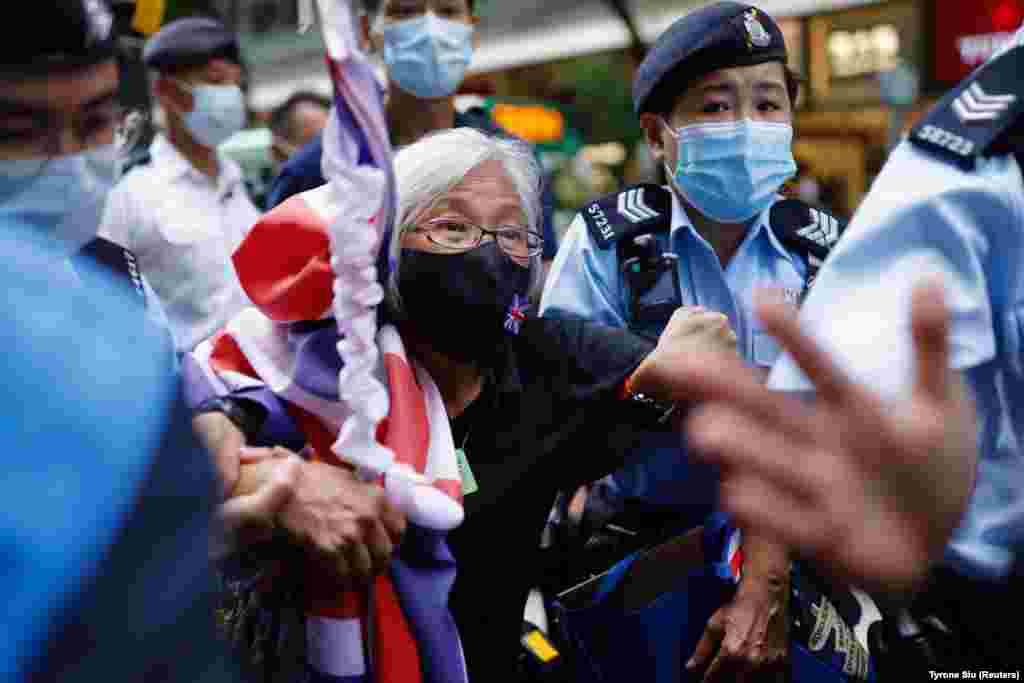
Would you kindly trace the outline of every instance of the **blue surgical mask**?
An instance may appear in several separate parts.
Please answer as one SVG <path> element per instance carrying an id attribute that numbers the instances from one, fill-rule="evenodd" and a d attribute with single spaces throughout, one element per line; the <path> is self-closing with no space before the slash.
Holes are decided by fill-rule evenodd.
<path id="1" fill-rule="evenodd" d="M 674 173 L 666 167 L 675 187 L 688 202 L 708 218 L 723 223 L 741 223 L 749 220 L 770 206 L 783 183 L 794 176 L 797 169 L 792 154 L 793 129 L 790 124 L 743 121 L 689 125 L 671 132 L 677 141 L 678 162 Z"/>
<path id="2" fill-rule="evenodd" d="M 22 230 L 27 239 L 39 238 L 44 245 L 66 256 L 75 252 L 94 238 L 99 229 L 107 196 L 118 178 L 120 163 L 116 145 L 111 144 L 75 154 L 52 158 L 44 163 L 40 160 L 0 160 L 0 231 Z"/>
<path id="3" fill-rule="evenodd" d="M 443 19 L 429 12 L 420 16 L 383 24 L 380 29 L 384 39 L 383 57 L 391 79 L 403 90 L 423 99 L 436 99 L 452 95 L 460 85 L 471 60 L 473 51 L 473 27 L 463 22 Z"/>
<path id="4" fill-rule="evenodd" d="M 214 148 L 244 128 L 246 121 L 246 109 L 244 95 L 239 86 L 230 84 L 218 85 L 205 84 L 192 86 L 182 83 L 182 87 L 190 91 L 194 100 L 193 110 L 184 115 L 184 124 L 198 143 L 210 148 Z"/>

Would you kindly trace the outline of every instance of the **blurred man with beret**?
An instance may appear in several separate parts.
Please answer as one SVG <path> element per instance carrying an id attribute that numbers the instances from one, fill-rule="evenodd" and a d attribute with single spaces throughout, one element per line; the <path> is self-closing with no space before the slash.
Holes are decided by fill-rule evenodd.
<path id="1" fill-rule="evenodd" d="M 191 438 L 170 337 L 153 315 L 154 297 L 140 276 L 132 253 L 96 236 L 103 206 L 116 176 L 124 140 L 114 133 L 126 123 L 118 98 L 117 40 L 113 17 L 103 0 L 34 0 L 19 7 L 19 17 L 0 26 L 0 247 L 7 260 L 0 278 L 6 296 L 0 310 L 0 335 L 4 350 L 4 387 L 0 423 L 5 441 L 0 493 L 5 508 L 0 520 L 0 594 L 0 681 L 221 681 L 234 679 L 212 624 L 214 585 L 208 559 L 208 535 L 218 491 L 213 464 Z M 25 27 L 39 27 L 31 41 L 24 41 Z"/>
<path id="2" fill-rule="evenodd" d="M 155 95 L 167 117 L 167 130 L 154 141 L 147 161 L 133 169 L 112 193 L 104 215 L 102 235 L 134 251 L 141 271 L 150 280 L 168 315 L 179 353 L 190 350 L 248 304 L 230 264 L 230 256 L 259 215 L 246 191 L 240 166 L 217 151 L 218 146 L 245 126 L 247 115 L 245 100 L 241 87 L 242 67 L 237 37 L 217 20 L 205 17 L 190 17 L 171 22 L 149 40 L 142 53 L 145 64 L 156 72 Z"/>
<path id="3" fill-rule="evenodd" d="M 659 37 L 634 76 L 634 105 L 653 158 L 664 166 L 669 185 L 639 185 L 597 200 L 583 208 L 569 229 L 550 272 L 542 300 L 543 316 L 585 318 L 656 337 L 677 308 L 687 308 L 706 325 L 731 328 L 739 355 L 766 375 L 779 350 L 753 315 L 752 293 L 757 285 L 775 284 L 795 302 L 803 295 L 839 233 L 839 222 L 825 213 L 779 195 L 780 187 L 797 172 L 792 153 L 792 118 L 798 91 L 797 77 L 789 70 L 784 37 L 773 19 L 755 7 L 737 2 L 714 2 L 679 19 Z M 689 665 L 710 680 L 728 678 L 742 671 L 775 672 L 787 653 L 788 552 L 749 528 L 743 538 L 742 578 L 735 597 L 712 617 Z M 645 506 L 659 511 L 681 531 L 699 524 L 715 508 L 716 472 L 689 462 L 677 438 L 652 434 L 644 444 L 646 458 L 591 488 L 585 519 L 598 524 L 615 514 Z"/>

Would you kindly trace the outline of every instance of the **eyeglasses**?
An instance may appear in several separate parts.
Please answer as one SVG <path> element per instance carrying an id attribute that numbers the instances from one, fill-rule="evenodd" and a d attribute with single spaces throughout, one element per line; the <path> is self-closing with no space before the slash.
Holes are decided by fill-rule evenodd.
<path id="1" fill-rule="evenodd" d="M 146 128 L 147 115 L 140 109 L 128 109 L 114 102 L 107 105 L 95 108 L 78 117 L 65 117 L 52 112 L 44 112 L 33 116 L 33 124 L 10 129 L 0 128 L 0 158 L 24 160 L 18 165 L 30 171 L 25 175 L 34 175 L 42 171 L 49 159 L 60 154 L 63 139 L 68 135 L 77 148 L 88 149 L 111 144 L 116 155 L 122 158 L 127 157 L 140 140 Z"/>
<path id="2" fill-rule="evenodd" d="M 430 242 L 445 249 L 453 251 L 468 251 L 475 248 L 481 244 L 485 235 L 493 236 L 501 249 L 510 256 L 518 258 L 532 257 L 541 253 L 544 241 L 540 234 L 525 227 L 511 226 L 500 226 L 490 230 L 471 223 L 444 218 L 427 221 L 424 225 L 408 227 L 407 232 L 424 233 Z"/>

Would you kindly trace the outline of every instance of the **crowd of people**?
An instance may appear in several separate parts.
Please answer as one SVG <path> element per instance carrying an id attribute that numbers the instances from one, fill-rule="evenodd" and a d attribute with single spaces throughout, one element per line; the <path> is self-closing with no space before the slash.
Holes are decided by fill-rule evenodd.
<path id="1" fill-rule="evenodd" d="M 217 147 L 247 124 L 238 36 L 211 16 L 177 19 L 146 40 L 143 57 L 167 125 L 126 171 L 127 120 L 118 100 L 118 33 L 106 0 L 40 0 L 25 7 L 38 39 L 0 41 L 0 238 L 8 255 L 8 304 L 0 315 L 8 352 L 6 513 L 0 522 L 6 579 L 0 678 L 13 681 L 76 680 L 462 683 L 468 681 L 886 681 L 968 670 L 1020 675 L 1023 638 L 1014 606 L 1024 604 L 1024 134 L 1024 31 L 938 103 L 897 147 L 850 224 L 779 190 L 795 176 L 793 113 L 800 86 L 777 22 L 754 5 L 718 0 L 686 13 L 657 38 L 633 77 L 633 104 L 651 160 L 663 168 L 667 183 L 634 185 L 585 204 L 559 241 L 537 152 L 476 109 L 457 111 L 454 99 L 477 46 L 474 0 L 381 0 L 359 8 L 361 43 L 385 65 L 384 114 L 393 146 L 397 213 L 379 257 L 378 375 L 390 399 L 375 436 L 455 511 L 445 529 L 423 522 L 414 497 L 353 469 L 334 445 L 348 414 L 335 299 L 344 285 L 328 231 L 343 215 L 328 183 L 339 102 L 300 92 L 276 109 L 270 121 L 276 175 L 263 213 L 247 193 L 241 169 Z M 964 115 L 964 92 L 976 87 L 1008 97 L 981 117 Z"/>

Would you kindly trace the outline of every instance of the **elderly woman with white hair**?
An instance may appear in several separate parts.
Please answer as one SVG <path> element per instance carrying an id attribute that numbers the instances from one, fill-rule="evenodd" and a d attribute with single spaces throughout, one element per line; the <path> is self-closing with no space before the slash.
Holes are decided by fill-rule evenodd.
<path id="1" fill-rule="evenodd" d="M 531 318 L 528 301 L 540 275 L 539 172 L 527 146 L 466 128 L 431 135 L 396 155 L 399 227 L 388 244 L 391 267 L 386 284 L 386 317 L 394 323 L 410 361 L 436 384 L 459 460 L 465 522 L 446 535 L 428 533 L 410 523 L 400 546 L 388 563 L 402 526 L 373 483 L 358 482 L 329 452 L 335 433 L 316 416 L 317 406 L 337 400 L 337 328 L 329 318 L 333 279 L 325 225 L 332 215 L 326 188 L 291 199 L 257 224 L 234 258 L 240 280 L 256 307 L 199 350 L 192 384 L 219 377 L 219 391 L 193 392 L 205 407 L 195 424 L 221 464 L 230 507 L 247 497 L 265 502 L 256 513 L 234 514 L 242 526 L 275 526 L 339 584 L 386 567 L 387 586 L 375 578 L 377 600 L 397 593 L 398 610 L 377 618 L 405 622 L 416 648 L 403 651 L 395 634 L 379 636 L 388 657 L 374 657 L 372 646 L 365 660 L 385 669 L 406 653 L 418 658 L 420 679 L 403 670 L 377 671 L 375 680 L 463 681 L 462 653 L 472 681 L 514 680 L 523 606 L 540 569 L 538 540 L 556 493 L 614 470 L 626 456 L 635 429 L 648 429 L 663 419 L 667 405 L 650 400 L 651 395 L 672 401 L 673 368 L 692 350 L 731 350 L 735 340 L 722 316 L 701 311 L 678 312 L 657 345 L 623 331 L 578 321 L 551 321 Z M 335 635 L 324 635 L 323 614 L 307 607 L 330 599 L 305 567 L 306 637 L 313 669 L 336 676 L 352 672 L 324 651 Z M 412 410 L 401 416 L 394 375 L 387 433 L 413 429 L 424 417 Z M 440 635 L 449 632 L 452 614 L 460 637 L 452 657 Z M 262 368 L 268 357 L 287 370 L 285 380 Z M 271 453 L 239 449 L 244 444 L 279 447 Z M 301 450 L 307 458 L 301 461 L 287 453 Z M 375 631 L 363 628 L 364 642 Z"/>

